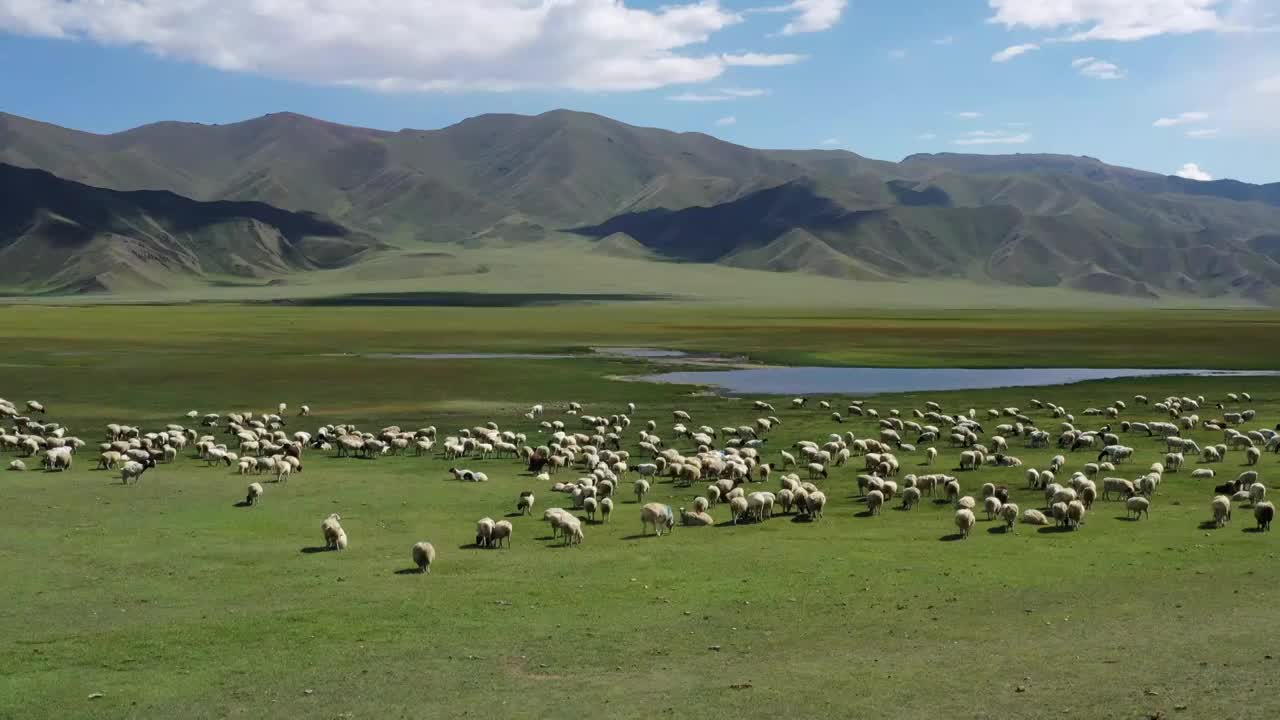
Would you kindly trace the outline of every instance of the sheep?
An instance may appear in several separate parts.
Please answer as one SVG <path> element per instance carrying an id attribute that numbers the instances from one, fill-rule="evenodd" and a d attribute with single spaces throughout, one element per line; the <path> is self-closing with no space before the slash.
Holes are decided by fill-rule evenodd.
<path id="1" fill-rule="evenodd" d="M 476 534 L 475 545 L 481 548 L 485 548 L 489 547 L 495 525 L 495 521 L 488 517 L 485 517 L 476 522 Z"/>
<path id="2" fill-rule="evenodd" d="M 1112 494 L 1118 494 L 1122 500 L 1136 494 L 1135 484 L 1126 479 L 1118 478 L 1103 478 L 1103 500 L 1110 500 Z"/>
<path id="3" fill-rule="evenodd" d="M 1077 529 L 1083 524 L 1087 511 L 1082 502 L 1078 500 L 1072 500 L 1067 505 L 1067 524 L 1072 530 Z"/>
<path id="4" fill-rule="evenodd" d="M 599 502 L 599 511 L 601 515 L 601 522 L 607 523 L 612 512 L 613 508 L 613 500 L 609 497 L 604 497 Z"/>
<path id="5" fill-rule="evenodd" d="M 1246 464 L 1250 466 L 1258 465 L 1261 455 L 1261 451 L 1255 447 L 1248 447 L 1245 452 L 1246 456 Z"/>
<path id="6" fill-rule="evenodd" d="M 1001 514 L 1003 503 L 997 498 L 993 496 L 989 496 L 984 499 L 984 510 L 986 513 L 989 521 L 993 521 L 995 517 Z"/>
<path id="7" fill-rule="evenodd" d="M 341 517 L 338 513 L 333 513 L 324 520 L 321 525 L 323 538 L 328 549 L 336 549 L 336 545 L 339 534 L 345 535 L 340 523 Z"/>
<path id="8" fill-rule="evenodd" d="M 970 509 L 962 508 L 955 513 L 954 520 L 955 525 L 960 531 L 962 539 L 967 539 L 972 529 L 976 523 L 976 518 L 974 514 Z"/>
<path id="9" fill-rule="evenodd" d="M 1149 517 L 1150 500 L 1142 496 L 1131 496 L 1125 500 L 1126 512 L 1126 517 L 1132 514 L 1135 519 L 1139 519 L 1144 514 Z"/>
<path id="10" fill-rule="evenodd" d="M 254 482 L 248 485 L 247 489 L 246 504 L 251 506 L 258 504 L 260 498 L 264 492 L 263 486 L 260 483 Z"/>
<path id="11" fill-rule="evenodd" d="M 1211 502 L 1211 507 L 1213 515 L 1213 522 L 1216 528 L 1222 528 L 1231 518 L 1231 499 L 1224 495 L 1216 495 Z"/>
<path id="12" fill-rule="evenodd" d="M 1048 524 L 1048 520 L 1042 512 L 1034 509 L 1029 509 L 1023 512 L 1022 521 L 1026 524 L 1031 525 L 1044 526 Z"/>
<path id="13" fill-rule="evenodd" d="M 661 537 L 664 527 L 668 532 L 673 529 L 675 522 L 674 514 L 670 506 L 658 503 L 650 503 L 643 506 L 641 510 L 642 533 L 647 533 L 648 526 L 652 525 L 657 536 Z"/>
<path id="14" fill-rule="evenodd" d="M 27 470 L 25 463 L 21 460 L 15 459 L 10 462 L 8 466 L 8 470 L 11 471 L 21 472 Z"/>
<path id="15" fill-rule="evenodd" d="M 124 464 L 121 470 L 121 476 L 123 484 L 129 484 L 131 481 L 136 483 L 147 470 L 155 467 L 155 461 L 151 459 L 141 462 L 132 460 Z"/>
<path id="16" fill-rule="evenodd" d="M 1255 482 L 1249 486 L 1248 491 L 1250 498 L 1250 502 L 1255 506 L 1265 500 L 1267 489 L 1263 484 Z"/>
<path id="17" fill-rule="evenodd" d="M 421 574 L 429 574 L 431 565 L 435 562 L 436 552 L 432 543 L 425 541 L 415 543 L 412 547 L 411 553 L 413 561 Z"/>
<path id="18" fill-rule="evenodd" d="M 643 497 L 650 491 L 650 483 L 641 477 L 634 482 L 633 486 L 636 498 L 636 503 L 638 504 L 643 502 Z"/>
<path id="19" fill-rule="evenodd" d="M 1018 505 L 1013 503 L 1007 503 L 1001 506 L 999 513 L 1001 517 L 1006 523 L 1005 532 L 1014 532 L 1016 522 L 1018 521 L 1020 514 L 1020 509 Z"/>
<path id="20" fill-rule="evenodd" d="M 824 493 L 819 491 L 808 493 L 805 499 L 807 513 L 811 519 L 818 520 L 822 518 L 827 499 Z"/>
<path id="21" fill-rule="evenodd" d="M 516 511 L 523 515 L 528 515 L 532 513 L 535 501 L 535 497 L 533 491 L 522 491 L 518 499 L 516 507 Z"/>
<path id="22" fill-rule="evenodd" d="M 1216 473 L 1213 469 L 1205 468 L 1199 469 L 1192 472 L 1191 477 L 1196 480 L 1209 479 L 1213 479 L 1216 477 Z"/>
<path id="23" fill-rule="evenodd" d="M 560 531 L 564 537 L 565 545 L 577 544 L 581 544 L 584 537 L 581 521 L 577 518 L 570 515 L 564 515 L 559 518 L 560 524 Z"/>
<path id="24" fill-rule="evenodd" d="M 921 492 L 919 488 L 915 487 L 908 487 L 902 491 L 902 508 L 908 510 L 912 509 L 920 502 L 921 496 Z"/>
<path id="25" fill-rule="evenodd" d="M 501 548 L 503 539 L 506 540 L 508 549 L 510 545 L 513 529 L 512 524 L 506 520 L 499 520 L 494 525 L 490 537 L 490 546 Z"/>
<path id="26" fill-rule="evenodd" d="M 873 490 L 868 493 L 865 501 L 870 515 L 875 516 L 881 514 L 881 509 L 885 502 L 885 496 L 880 490 Z"/>
<path id="27" fill-rule="evenodd" d="M 596 513 L 598 508 L 598 500 L 594 497 L 585 497 L 582 504 L 586 517 L 589 522 L 594 522 Z"/>
<path id="28" fill-rule="evenodd" d="M 748 502 L 744 496 L 736 496 L 729 499 L 729 504 L 732 523 L 736 525 L 740 519 L 744 518 L 749 508 Z"/>
<path id="29" fill-rule="evenodd" d="M 681 524 L 687 526 L 711 526 L 715 524 L 714 519 L 704 511 L 700 511 L 695 508 L 695 511 L 691 513 L 686 511 L 682 506 L 679 510 L 681 518 Z"/>
<path id="30" fill-rule="evenodd" d="M 1257 529 L 1260 531 L 1269 531 L 1272 522 L 1275 516 L 1275 507 L 1273 503 L 1269 502 L 1262 502 L 1254 506 L 1254 516 L 1257 523 Z"/>

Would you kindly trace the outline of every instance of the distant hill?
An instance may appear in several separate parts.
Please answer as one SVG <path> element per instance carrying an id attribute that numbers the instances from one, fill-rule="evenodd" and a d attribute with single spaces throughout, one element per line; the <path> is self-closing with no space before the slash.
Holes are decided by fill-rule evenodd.
<path id="1" fill-rule="evenodd" d="M 0 288 L 33 292 L 64 293 L 109 292 L 167 288 L 194 282 L 235 282 L 258 283 L 283 280 L 296 271 L 341 267 L 355 262 L 381 246 L 376 240 L 311 214 L 289 212 L 256 202 L 200 202 L 162 191 L 118 192 L 63 180 L 48 173 L 0 164 Z"/>
<path id="2" fill-rule="evenodd" d="M 0 113 L 0 163 L 45 170 L 66 179 L 113 190 L 165 190 L 200 201 L 260 202 L 292 212 L 314 212 L 387 243 L 409 247 L 420 241 L 490 244 L 534 243 L 570 232 L 600 240 L 596 255 L 681 260 L 864 280 L 958 277 L 981 283 L 1066 287 L 1141 297 L 1171 293 L 1211 296 L 1233 295 L 1271 303 L 1279 280 L 1280 184 L 1256 185 L 1231 181 L 1198 182 L 1105 164 L 1095 158 L 1036 154 L 997 155 L 925 154 L 890 163 L 836 150 L 753 150 L 701 134 L 635 127 L 600 116 L 560 110 L 536 116 L 484 115 L 438 130 L 383 131 L 343 126 L 285 112 L 223 126 L 164 122 L 110 135 L 94 135 Z M 218 272 L 253 265 L 207 255 L 201 261 Z M 345 229 L 349 244 L 370 247 L 364 237 Z M 261 273 L 287 272 L 268 262 Z M 45 271 L 34 267 L 25 284 Z"/>

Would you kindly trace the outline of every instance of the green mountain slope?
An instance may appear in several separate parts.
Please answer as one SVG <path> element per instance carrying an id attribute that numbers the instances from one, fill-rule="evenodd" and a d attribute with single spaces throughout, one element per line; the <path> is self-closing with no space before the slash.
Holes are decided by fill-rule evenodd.
<path id="1" fill-rule="evenodd" d="M 338 268 L 355 263 L 382 246 L 376 240 L 313 215 L 289 212 L 260 203 L 198 202 L 164 191 L 118 192 L 63 180 L 47 173 L 0 164 L 0 287 L 36 292 L 111 292 L 167 288 L 194 282 L 263 282 L 282 279 L 297 271 Z"/>

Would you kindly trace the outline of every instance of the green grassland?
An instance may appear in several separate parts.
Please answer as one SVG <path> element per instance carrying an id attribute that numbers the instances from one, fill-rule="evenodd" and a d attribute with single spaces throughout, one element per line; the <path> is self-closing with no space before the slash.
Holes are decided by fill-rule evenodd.
<path id="1" fill-rule="evenodd" d="M 442 458 L 335 459 L 314 451 L 287 485 L 270 484 L 259 507 L 238 508 L 247 479 L 185 456 L 126 487 L 82 454 L 70 473 L 0 473 L 0 505 L 6 509 L 0 568 L 7 592 L 0 623 L 0 717 L 115 718 L 577 717 L 754 717 L 789 712 L 799 717 L 1005 718 L 1276 717 L 1276 533 L 1255 535 L 1247 507 L 1223 530 L 1204 529 L 1213 483 L 1167 474 L 1148 519 L 1129 523 L 1120 503 L 1099 502 L 1078 533 L 1022 527 L 1007 536 L 983 519 L 970 540 L 954 542 L 951 507 L 938 504 L 862 518 L 853 465 L 819 483 L 831 498 L 824 520 L 810 524 L 780 515 L 760 525 L 729 526 L 726 508 L 712 510 L 720 527 L 676 529 L 668 538 L 641 537 L 637 506 L 626 491 L 609 524 L 589 525 L 581 547 L 560 548 L 540 519 L 516 517 L 511 550 L 471 550 L 475 519 L 511 513 L 521 490 L 536 490 L 539 510 L 564 502 L 510 459 L 449 463 Z M 698 425 L 741 425 L 757 417 L 748 399 L 724 399 L 689 388 L 608 380 L 649 369 L 639 361 L 602 358 L 434 361 L 323 355 L 404 350 L 552 350 L 599 345 L 656 345 L 741 353 L 764 359 L 892 364 L 1265 366 L 1276 317 L 1268 313 L 1124 313 L 1077 315 L 1050 334 L 1040 318 L 1016 312 L 889 314 L 603 305 L 524 308 L 317 308 L 205 305 L 173 307 L 2 307 L 1 397 L 45 401 L 50 416 L 96 444 L 105 422 L 130 422 L 151 430 L 185 420 L 185 411 L 228 412 L 310 404 L 314 417 L 290 420 L 290 431 L 332 422 L 440 428 L 442 435 L 487 421 L 538 437 L 523 411 L 538 401 L 558 420 L 571 400 L 595 415 L 639 406 L 625 448 L 635 452 L 635 429 L 650 418 L 669 441 L 672 409 L 688 409 Z M 1032 396 L 1079 411 L 1135 395 L 1205 395 L 1211 402 L 1239 389 L 1253 392 L 1258 428 L 1280 422 L 1280 378 L 1169 378 L 1038 388 L 875 397 L 872 407 L 908 411 L 934 399 L 951 411 L 1027 405 Z M 767 453 L 835 432 L 875 435 L 868 420 L 836 424 L 818 407 L 795 411 L 776 398 L 782 425 L 768 438 Z M 938 470 L 959 475 L 967 494 L 984 482 L 1007 483 L 1023 509 L 1043 504 L 1017 468 L 954 472 L 958 452 L 942 447 Z M 322 543 L 318 524 L 330 512 L 341 512 L 352 546 L 344 553 L 308 552 Z M 431 575 L 406 574 L 411 543 L 427 539 L 440 551 Z M 1164 454 L 1156 440 L 1125 436 L 1139 453 L 1119 474 L 1133 477 Z M 648 499 L 686 506 L 697 491 L 659 484 Z M 487 484 L 458 484 L 446 471 L 452 463 L 487 472 Z M 1027 450 L 1015 439 L 1013 452 L 1034 468 L 1059 451 Z M 1217 469 L 1221 479 L 1240 472 L 1244 454 L 1232 451 Z M 1280 460 L 1265 454 L 1259 469 L 1269 484 Z M 903 455 L 903 473 L 922 471 L 917 453 Z M 1159 417 L 1130 403 L 1127 419 Z M 1067 474 L 1095 457 L 1072 454 Z M 1221 436 L 1197 430 L 1202 445 Z M 1044 428 L 1057 422 L 1032 410 Z"/>

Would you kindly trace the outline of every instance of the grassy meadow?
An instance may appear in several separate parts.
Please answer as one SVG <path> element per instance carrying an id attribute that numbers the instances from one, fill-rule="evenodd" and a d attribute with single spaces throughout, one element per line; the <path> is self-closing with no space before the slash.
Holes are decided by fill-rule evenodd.
<path id="1" fill-rule="evenodd" d="M 288 431 L 350 421 L 364 428 L 437 426 L 442 437 L 489 420 L 538 440 L 538 428 L 522 414 L 536 402 L 559 420 L 571 400 L 593 415 L 638 408 L 624 448 L 636 453 L 636 431 L 652 418 L 671 447 L 671 411 L 687 409 L 697 425 L 743 425 L 760 416 L 746 399 L 721 398 L 696 388 L 611 381 L 651 369 L 643 361 L 594 357 L 551 360 L 415 360 L 358 356 L 397 351 L 565 351 L 600 345 L 656 346 L 739 354 L 770 362 L 936 366 L 1270 367 L 1277 314 L 1201 311 L 1078 313 L 1060 324 L 1025 312 L 847 312 L 609 304 L 519 308 L 379 308 L 206 305 L 131 307 L 1 307 L 0 397 L 42 400 L 49 416 L 91 443 L 69 473 L 0 473 L 0 506 L 6 508 L 0 562 L 8 599 L 0 610 L 0 718 L 278 718 L 557 717 L 755 717 L 790 712 L 799 717 L 999 718 L 1275 718 L 1278 709 L 1275 572 L 1280 533 L 1254 534 L 1251 510 L 1239 506 L 1225 530 L 1206 529 L 1213 483 L 1189 478 L 1197 463 L 1164 478 L 1148 519 L 1127 522 L 1122 503 L 1100 501 L 1077 533 L 1022 526 L 1007 535 L 982 515 L 972 539 L 954 542 L 951 506 L 932 503 L 864 518 L 853 462 L 819 483 L 830 498 L 824 520 L 808 524 L 780 514 L 760 525 L 731 526 L 725 506 L 711 510 L 719 525 L 644 538 L 627 481 L 611 523 L 587 525 L 582 546 L 561 548 L 540 519 L 542 508 L 568 504 L 512 461 L 402 457 L 339 460 L 312 450 L 288 485 L 269 484 L 258 507 L 237 508 L 249 479 L 185 456 L 124 487 L 117 473 L 92 470 L 105 423 L 126 422 L 152 431 L 198 412 L 269 411 L 280 401 L 313 407 L 312 418 L 290 418 Z M 1156 410 L 1133 405 L 1133 394 L 1206 396 L 1205 419 L 1228 392 L 1250 391 L 1259 428 L 1280 423 L 1280 378 L 1170 378 L 866 398 L 884 414 L 937 401 L 949 412 L 1020 406 L 1048 430 L 1059 422 L 1029 406 L 1032 397 L 1066 406 L 1086 429 L 1102 424 L 1080 411 L 1126 399 L 1126 420 L 1161 419 Z M 871 420 L 837 423 L 815 405 L 794 411 L 785 398 L 769 398 L 783 421 L 766 443 L 766 455 L 836 432 L 875 437 Z M 958 452 L 942 443 L 936 471 L 959 476 L 966 495 L 985 482 L 1007 483 L 1023 509 L 1044 505 L 1017 468 L 956 472 Z M 476 519 L 510 514 L 522 489 L 538 494 L 535 517 L 517 517 L 510 550 L 471 549 Z M 1139 452 L 1116 473 L 1133 479 L 1164 454 L 1158 440 L 1124 436 Z M 347 552 L 321 552 L 320 520 L 339 511 L 352 543 Z M 430 576 L 411 574 L 410 546 L 418 540 L 431 540 L 440 554 Z M 646 499 L 686 507 L 698 491 L 662 483 Z M 1010 452 L 1041 469 L 1058 450 L 1028 450 L 1015 438 Z M 452 464 L 485 471 L 488 484 L 461 484 L 446 472 Z M 1226 480 L 1244 469 L 1242 451 L 1212 467 Z M 901 456 L 903 474 L 924 472 L 922 449 Z M 1257 468 L 1270 486 L 1280 461 L 1268 453 Z M 1083 451 L 1070 455 L 1064 478 L 1097 455 Z M 1190 433 L 1202 445 L 1219 441 L 1220 433 Z"/>

